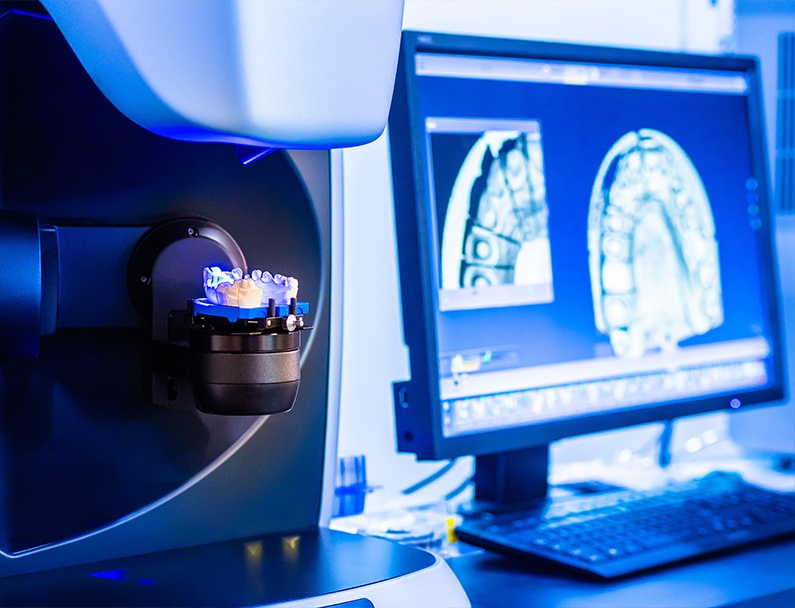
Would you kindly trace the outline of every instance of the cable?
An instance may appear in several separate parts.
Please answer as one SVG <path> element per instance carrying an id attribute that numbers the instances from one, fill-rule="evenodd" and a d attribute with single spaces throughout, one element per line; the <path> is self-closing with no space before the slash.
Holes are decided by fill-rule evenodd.
<path id="1" fill-rule="evenodd" d="M 664 427 L 658 440 L 659 446 L 658 463 L 661 468 L 665 468 L 671 463 L 671 441 L 673 433 L 673 420 L 669 419 L 664 421 Z"/>
<path id="2" fill-rule="evenodd" d="M 469 487 L 468 486 L 474 482 L 474 476 L 470 476 L 461 484 L 450 492 L 444 496 L 445 501 L 449 501 L 456 497 Z"/>
<path id="3" fill-rule="evenodd" d="M 432 474 L 409 487 L 402 490 L 402 494 L 407 495 L 414 493 L 429 485 L 441 477 L 454 467 L 458 459 L 453 459 Z"/>

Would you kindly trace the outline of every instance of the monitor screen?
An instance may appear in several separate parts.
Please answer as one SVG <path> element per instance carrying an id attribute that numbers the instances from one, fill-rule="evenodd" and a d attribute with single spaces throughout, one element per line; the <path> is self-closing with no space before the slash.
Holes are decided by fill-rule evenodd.
<path id="1" fill-rule="evenodd" d="M 563 437 L 720 409 L 731 410 L 782 398 L 783 386 L 777 286 L 757 61 L 749 57 L 707 56 L 404 31 L 396 89 L 389 124 L 405 340 L 410 352 L 411 381 L 395 383 L 395 406 L 399 449 L 429 459 L 488 454 L 539 446 Z"/>

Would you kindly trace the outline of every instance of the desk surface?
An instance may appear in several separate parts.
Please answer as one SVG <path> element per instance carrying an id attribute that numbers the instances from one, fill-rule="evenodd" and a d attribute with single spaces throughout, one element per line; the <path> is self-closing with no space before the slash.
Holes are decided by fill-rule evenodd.
<path id="1" fill-rule="evenodd" d="M 612 582 L 596 581 L 534 563 L 523 562 L 488 552 L 478 552 L 449 559 L 448 563 L 456 574 L 467 592 L 474 608 L 506 607 L 525 608 L 571 607 L 662 608 L 672 607 L 691 608 L 725 606 L 740 608 L 782 608 L 795 605 L 795 538 L 784 539 L 721 553 Z"/>

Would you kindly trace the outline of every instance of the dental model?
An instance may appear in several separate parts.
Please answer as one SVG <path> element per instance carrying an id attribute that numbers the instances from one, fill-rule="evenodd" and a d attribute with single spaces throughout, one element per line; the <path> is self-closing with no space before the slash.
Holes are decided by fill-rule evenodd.
<path id="1" fill-rule="evenodd" d="M 227 272 L 216 266 L 204 268 L 203 274 L 204 282 L 204 290 L 208 301 L 213 304 L 244 308 L 255 308 L 268 305 L 270 298 L 277 305 L 289 304 L 292 298 L 297 298 L 298 286 L 298 280 L 293 277 L 287 277 L 280 274 L 273 275 L 269 272 L 255 270 L 246 275 L 239 267 Z"/>

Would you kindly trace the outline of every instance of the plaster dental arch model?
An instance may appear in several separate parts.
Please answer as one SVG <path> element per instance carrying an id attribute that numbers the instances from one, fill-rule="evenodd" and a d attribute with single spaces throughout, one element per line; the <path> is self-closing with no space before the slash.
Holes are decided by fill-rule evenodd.
<path id="1" fill-rule="evenodd" d="M 240 268 L 235 268 L 230 271 L 224 271 L 216 266 L 204 268 L 203 273 L 205 294 L 208 301 L 213 304 L 243 308 L 256 308 L 267 305 L 272 298 L 276 305 L 289 304 L 291 299 L 297 299 L 298 282 L 296 278 L 278 274 L 272 275 L 269 271 L 254 270 L 249 274 L 244 274 Z"/>

